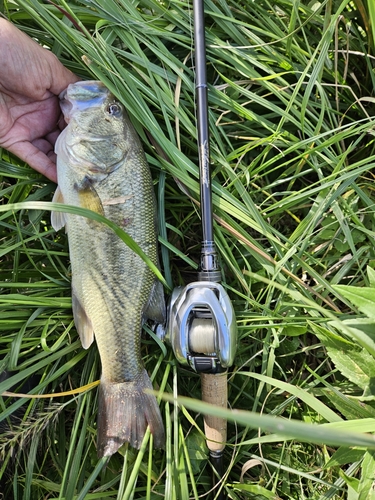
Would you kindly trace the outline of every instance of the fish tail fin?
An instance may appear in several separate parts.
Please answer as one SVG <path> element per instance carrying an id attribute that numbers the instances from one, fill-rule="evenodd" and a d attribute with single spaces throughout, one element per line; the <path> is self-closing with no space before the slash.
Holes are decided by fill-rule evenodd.
<path id="1" fill-rule="evenodd" d="M 164 427 L 157 401 L 153 394 L 146 393 L 145 389 L 153 389 L 148 373 L 144 370 L 134 381 L 121 383 L 108 382 L 102 377 L 99 389 L 98 432 L 98 457 L 111 456 L 127 441 L 132 447 L 139 449 L 148 425 L 154 438 L 154 444 L 156 448 L 163 448 L 165 442 Z"/>

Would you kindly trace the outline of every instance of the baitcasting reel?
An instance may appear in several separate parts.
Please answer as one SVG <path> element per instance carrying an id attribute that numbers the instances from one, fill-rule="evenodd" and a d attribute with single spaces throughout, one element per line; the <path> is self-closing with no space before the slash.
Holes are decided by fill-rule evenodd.
<path id="1" fill-rule="evenodd" d="M 159 326 L 156 332 L 160 338 L 169 342 L 179 363 L 183 365 L 188 365 L 195 371 L 201 373 L 219 373 L 233 364 L 237 343 L 237 331 L 234 310 L 231 302 L 223 286 L 216 282 L 199 281 L 188 284 L 184 287 L 178 287 L 174 289 L 170 301 L 168 319 L 166 329 Z"/>

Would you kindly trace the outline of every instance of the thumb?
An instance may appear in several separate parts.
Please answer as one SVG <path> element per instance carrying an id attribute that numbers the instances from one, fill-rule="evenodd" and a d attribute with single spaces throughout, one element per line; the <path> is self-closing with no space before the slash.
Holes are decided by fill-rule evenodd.
<path id="1" fill-rule="evenodd" d="M 46 60 L 47 60 L 50 69 L 50 73 L 51 77 L 49 91 L 55 95 L 59 95 L 69 84 L 74 83 L 80 80 L 80 78 L 64 66 L 53 53 L 50 52 L 45 49 L 41 48 L 43 50 L 47 52 Z"/>

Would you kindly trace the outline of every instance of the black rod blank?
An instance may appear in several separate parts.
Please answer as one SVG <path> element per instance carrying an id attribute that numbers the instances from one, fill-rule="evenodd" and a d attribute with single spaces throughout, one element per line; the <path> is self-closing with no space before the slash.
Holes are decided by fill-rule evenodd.
<path id="1" fill-rule="evenodd" d="M 212 209 L 211 205 L 212 201 L 211 188 L 210 163 L 209 131 L 208 118 L 208 97 L 206 67 L 205 38 L 204 13 L 203 0 L 194 0 L 194 26 L 195 48 L 196 95 L 196 107 L 197 119 L 198 141 L 199 163 L 200 172 L 202 225 L 203 235 L 203 242 L 208 242 L 213 241 Z"/>
<path id="2" fill-rule="evenodd" d="M 210 153 L 209 132 L 208 109 L 208 93 L 206 67 L 206 50 L 203 0 L 193 0 L 194 22 L 195 68 L 196 78 L 196 108 L 197 120 L 199 168 L 200 176 L 200 195 L 203 241 L 202 242 L 201 264 L 200 268 L 199 279 L 203 281 L 220 281 L 220 274 L 214 241 L 213 230 L 212 199 L 212 193 L 210 167 Z"/>

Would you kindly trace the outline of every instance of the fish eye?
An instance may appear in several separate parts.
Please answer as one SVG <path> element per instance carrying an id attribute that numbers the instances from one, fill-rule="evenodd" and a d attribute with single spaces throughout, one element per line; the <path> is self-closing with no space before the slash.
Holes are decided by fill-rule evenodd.
<path id="1" fill-rule="evenodd" d="M 112 103 L 108 105 L 107 110 L 108 114 L 109 114 L 114 117 L 118 117 L 117 118 L 122 116 L 123 109 L 120 103 Z"/>

